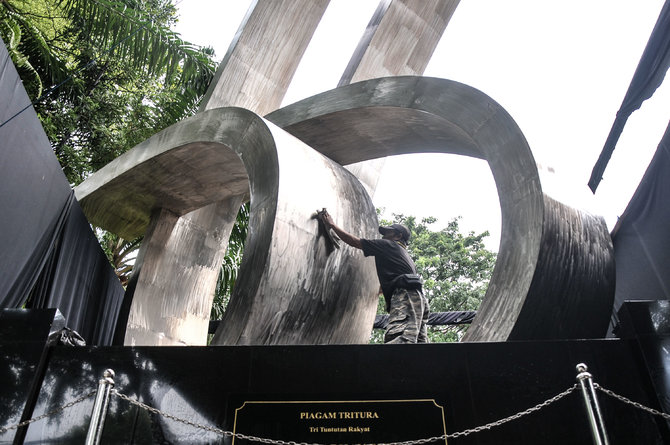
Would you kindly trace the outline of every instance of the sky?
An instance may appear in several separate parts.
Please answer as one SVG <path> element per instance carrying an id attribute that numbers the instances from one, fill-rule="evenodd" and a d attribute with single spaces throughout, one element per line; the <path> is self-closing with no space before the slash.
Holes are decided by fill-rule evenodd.
<path id="1" fill-rule="evenodd" d="M 659 143 L 670 119 L 670 81 L 666 81 L 629 119 L 595 194 L 588 188 L 587 183 L 665 0 L 564 0 L 560 2 L 529 0 L 461 0 L 438 45 L 424 75 L 454 80 L 474 87 L 491 97 L 510 113 L 524 134 L 540 170 L 543 191 L 563 203 L 603 217 L 611 231 L 629 202 Z M 486 161 L 456 155 L 438 154 L 414 154 L 388 158 L 373 199 L 375 206 L 384 210 L 383 217 L 390 218 L 395 213 L 420 217 L 432 216 L 438 219 L 433 229 L 442 229 L 453 218 L 460 217 L 461 232 L 491 232 L 485 240 L 487 248 L 497 251 L 500 238 L 500 209 L 496 187 Z M 303 58 L 285 98 L 283 105 L 335 88 L 379 1 L 375 0 L 332 0 Z M 223 57 L 250 4 L 249 0 L 181 0 L 178 4 L 180 17 L 175 30 L 191 43 L 213 47 L 219 60 Z M 397 179 L 411 177 L 412 188 L 408 190 Z"/>

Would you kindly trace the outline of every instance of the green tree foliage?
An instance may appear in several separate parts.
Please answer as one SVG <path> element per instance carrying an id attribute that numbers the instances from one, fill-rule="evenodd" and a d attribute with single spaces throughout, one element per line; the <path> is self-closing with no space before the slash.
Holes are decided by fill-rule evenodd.
<path id="1" fill-rule="evenodd" d="M 118 278 L 124 288 L 125 288 L 131 275 L 136 254 L 143 237 L 140 237 L 133 240 L 129 241 L 109 232 L 103 231 L 99 231 L 97 235 L 103 249 L 111 263 Z"/>
<path id="2" fill-rule="evenodd" d="M 176 22 L 176 9 L 171 0 L 117 0 L 1 0 L 0 5 L 0 34 L 20 75 L 65 174 L 71 184 L 76 185 L 118 156 L 162 129 L 194 113 L 214 74 L 213 50 L 196 46 L 184 41 L 169 28 Z M 97 231 L 101 244 L 124 286 L 132 269 L 132 259 L 141 239 L 128 241 L 102 231 Z"/>
<path id="3" fill-rule="evenodd" d="M 50 14 L 48 6 L 44 1 L 38 0 L 21 2 L 5 0 L 0 3 L 0 34 L 29 95 L 34 98 L 42 95 L 45 81 L 49 85 L 55 85 L 59 80 L 66 77 L 66 67 L 64 62 L 57 57 L 54 49 L 49 46 L 56 41 L 61 30 L 65 28 L 65 20 L 55 14 Z"/>
<path id="4" fill-rule="evenodd" d="M 162 129 L 194 113 L 198 104 L 213 76 L 215 66 L 212 49 L 197 47 L 181 40 L 170 28 L 176 20 L 176 9 L 170 0 L 148 0 L 140 3 L 134 0 L 2 0 L 0 4 L 0 35 L 7 45 L 58 159 L 70 183 L 75 185 L 116 157 Z"/>
<path id="5" fill-rule="evenodd" d="M 416 263 L 418 273 L 424 278 L 424 294 L 428 298 L 432 312 L 462 311 L 477 310 L 486 292 L 496 259 L 496 254 L 486 249 L 483 240 L 489 235 L 488 231 L 477 235 L 473 232 L 466 234 L 460 232 L 458 218 L 451 220 L 443 230 L 434 231 L 429 227 L 438 221 L 433 217 L 424 218 L 418 221 L 414 216 L 394 215 L 392 221 L 382 221 L 381 224 L 401 223 L 408 227 L 412 234 L 408 248 L 410 255 Z M 435 326 L 429 328 L 429 337 L 432 342 L 457 341 L 468 326 L 462 325 L 453 327 Z M 372 341 L 381 341 L 380 331 L 373 333 Z"/>
<path id="6" fill-rule="evenodd" d="M 236 281 L 239 268 L 241 265 L 245 242 L 248 232 L 249 214 L 249 203 L 245 203 L 239 210 L 236 221 L 230 236 L 225 258 L 222 264 L 219 276 L 215 290 L 215 294 L 213 304 L 210 315 L 210 319 L 214 320 L 218 320 L 222 319 L 224 313 Z"/>

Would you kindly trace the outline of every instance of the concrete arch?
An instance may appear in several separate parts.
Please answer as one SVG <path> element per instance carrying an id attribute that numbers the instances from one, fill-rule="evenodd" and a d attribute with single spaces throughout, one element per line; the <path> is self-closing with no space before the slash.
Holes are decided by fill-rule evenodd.
<path id="1" fill-rule="evenodd" d="M 231 107 L 191 117 L 160 132 L 117 158 L 75 188 L 75 193 L 90 222 L 128 239 L 143 235 L 148 226 L 153 210 L 163 209 L 180 216 L 203 206 L 235 196 L 242 196 L 249 200 L 251 179 L 256 198 L 268 203 L 276 200 L 276 184 L 278 180 L 278 162 L 271 132 L 258 116 L 244 109 Z"/>
<path id="2" fill-rule="evenodd" d="M 518 126 L 503 108 L 481 92 L 457 82 L 419 77 L 375 79 L 338 88 L 291 105 L 266 117 L 304 142 L 296 139 L 247 110 L 237 108 L 215 109 L 195 116 L 165 130 L 109 164 L 75 190 L 91 223 L 128 237 L 146 230 L 173 230 L 150 226 L 152 212 L 176 216 L 218 200 L 234 204 L 251 195 L 251 229 L 237 285 L 225 319 L 215 337 L 216 344 L 365 343 L 374 316 L 376 285 L 373 263 L 346 247 L 328 256 L 310 213 L 325 205 L 345 227 L 357 228 L 361 237 L 376 237 L 376 215 L 370 199 L 358 181 L 339 165 L 401 153 L 424 152 L 454 153 L 487 159 L 498 188 L 503 220 L 501 244 L 496 267 L 478 317 L 468 333 L 468 340 L 493 341 L 516 339 L 600 337 L 605 333 L 613 297 L 614 273 L 611 243 L 603 219 L 572 209 L 543 194 L 533 156 Z M 139 344 L 171 344 L 155 338 L 183 338 L 184 332 L 205 333 L 211 297 L 195 290 L 166 289 L 159 315 L 151 312 L 158 304 L 135 295 L 131 324 L 137 325 L 136 336 L 154 337 Z M 234 219 L 228 218 L 223 233 L 202 242 L 226 241 Z M 141 275 L 160 281 L 160 264 L 153 270 L 144 270 Z M 184 265 L 185 274 L 197 265 L 197 246 L 191 246 L 194 265 Z"/>
<path id="3" fill-rule="evenodd" d="M 139 145 L 96 173 L 75 191 L 90 221 L 94 224 L 129 238 L 152 229 L 152 213 L 172 213 L 176 217 L 213 202 L 251 197 L 250 230 L 238 279 L 223 324 L 213 339 L 215 344 L 366 343 L 374 319 L 377 301 L 374 264 L 347 247 L 329 254 L 324 237 L 318 238 L 318 223 L 310 217 L 321 206 L 328 206 L 330 212 L 345 221 L 361 223 L 366 236 L 375 236 L 377 224 L 375 210 L 369 197 L 356 178 L 343 168 L 250 111 L 239 108 L 222 108 L 206 111 L 172 126 Z M 182 293 L 174 289 L 166 289 L 162 301 L 151 301 L 143 295 L 134 295 L 125 339 L 127 344 L 185 344 L 206 334 L 212 295 L 205 292 Z M 157 264 L 141 271 L 140 279 L 161 280 L 161 265 Z M 185 274 L 198 262 L 198 246 L 189 246 L 194 265 L 184 265 Z M 227 221 L 226 234 L 209 242 L 227 240 L 235 216 Z"/>
<path id="4" fill-rule="evenodd" d="M 315 149 L 343 165 L 390 155 L 425 152 L 455 153 L 485 159 L 490 166 L 498 191 L 502 217 L 502 233 L 498 259 L 486 296 L 465 339 L 475 341 L 499 341 L 517 339 L 601 337 L 606 333 L 614 292 L 614 266 L 611 241 L 604 220 L 561 204 L 543 193 L 536 165 L 525 137 L 510 115 L 492 99 L 480 91 L 460 83 L 443 79 L 407 76 L 375 79 L 344 86 L 306 99 L 269 114 L 267 118 Z"/>

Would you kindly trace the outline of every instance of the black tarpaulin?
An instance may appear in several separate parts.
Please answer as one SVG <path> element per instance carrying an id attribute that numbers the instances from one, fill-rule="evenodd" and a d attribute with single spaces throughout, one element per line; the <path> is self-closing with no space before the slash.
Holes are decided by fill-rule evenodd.
<path id="1" fill-rule="evenodd" d="M 670 138 L 670 123 L 652 160 L 628 206 L 612 232 L 612 236 L 616 265 L 616 285 L 614 314 L 626 300 L 670 300 Z"/>
<path id="2" fill-rule="evenodd" d="M 651 97 L 655 91 L 661 84 L 670 65 L 670 0 L 666 0 L 630 84 L 621 106 L 616 115 L 615 121 L 606 140 L 604 147 L 593 169 L 588 184 L 590 188 L 594 193 L 600 181 L 614 149 L 629 116 L 641 106 L 642 102 Z"/>
<path id="3" fill-rule="evenodd" d="M 47 267 L 43 269 L 37 284 L 33 289 L 29 306 L 41 308 L 56 307 L 67 317 L 68 325 L 85 338 L 88 344 L 111 345 L 124 293 L 119 281 L 109 264 L 77 201 L 73 199 L 69 201 L 70 209 L 66 212 L 67 218 L 56 240 L 56 247 L 51 253 Z"/>
<path id="4" fill-rule="evenodd" d="M 52 235 L 71 192 L 70 188 L 51 149 L 47 138 L 31 106 L 20 115 L 0 127 L 0 232 L 2 251 L 0 258 L 0 304 L 4 307 L 15 307 L 23 303 L 27 294 L 16 294 L 22 289 L 30 286 L 30 279 L 25 272 L 36 268 L 43 259 L 37 253 L 48 248 Z M 0 124 L 30 103 L 3 43 L 0 47 L 0 104 Z"/>
<path id="5" fill-rule="evenodd" d="M 58 308 L 66 319 L 68 326 L 81 334 L 89 344 L 110 345 L 124 291 L 107 260 L 78 204 L 54 154 L 4 45 L 0 39 L 0 163 L 0 244 L 2 251 L 0 258 L 0 308 L 19 308 L 27 302 L 31 308 Z"/>

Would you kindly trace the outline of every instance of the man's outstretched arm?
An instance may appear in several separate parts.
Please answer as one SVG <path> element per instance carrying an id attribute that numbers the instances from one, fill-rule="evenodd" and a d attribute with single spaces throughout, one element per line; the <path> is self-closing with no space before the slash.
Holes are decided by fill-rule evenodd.
<path id="1" fill-rule="evenodd" d="M 333 220 L 331 216 L 326 212 L 324 215 L 324 221 L 328 227 L 332 229 L 339 237 L 343 241 L 347 244 L 355 248 L 362 249 L 361 239 L 345 231 L 341 228 L 336 225 Z"/>

